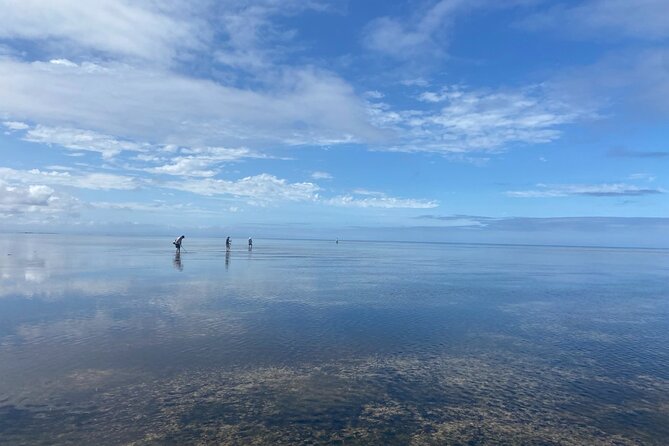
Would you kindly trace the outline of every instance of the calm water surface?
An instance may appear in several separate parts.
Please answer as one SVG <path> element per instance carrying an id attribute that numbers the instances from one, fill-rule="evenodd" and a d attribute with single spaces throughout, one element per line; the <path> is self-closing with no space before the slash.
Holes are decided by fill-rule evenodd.
<path id="1" fill-rule="evenodd" d="M 251 253 L 242 239 L 234 240 L 231 253 L 224 250 L 224 239 L 186 239 L 180 256 L 175 256 L 169 238 L 74 237 L 55 235 L 0 235 L 0 444 L 413 444 L 660 445 L 669 442 L 669 250 L 344 242 L 256 240 Z"/>

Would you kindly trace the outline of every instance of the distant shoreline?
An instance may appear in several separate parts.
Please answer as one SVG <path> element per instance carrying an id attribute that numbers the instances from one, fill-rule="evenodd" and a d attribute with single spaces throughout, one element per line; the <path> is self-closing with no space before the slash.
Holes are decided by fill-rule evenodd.
<path id="1" fill-rule="evenodd" d="M 669 251 L 669 247 L 622 246 L 610 245 L 592 245 L 558 244 L 516 243 L 470 242 L 438 241 L 389 240 L 380 240 L 346 239 L 338 238 L 340 244 L 352 243 L 395 244 L 409 245 L 413 244 L 426 245 L 474 246 L 481 247 L 485 246 L 496 247 L 559 248 L 584 249 L 602 249 L 613 250 L 617 249 L 632 250 L 665 251 Z M 0 232 L 0 236 L 5 235 L 49 235 L 75 237 L 94 237 L 137 238 L 158 239 L 171 236 L 167 235 L 114 234 L 82 234 L 55 232 L 22 231 L 18 232 Z M 255 236 L 253 240 L 291 241 L 314 242 L 335 242 L 336 238 L 329 239 L 323 238 L 266 237 L 259 237 Z M 224 239 L 228 236 L 215 236 L 195 236 L 189 238 L 192 239 Z M 242 239 L 242 236 L 231 236 L 232 239 Z"/>

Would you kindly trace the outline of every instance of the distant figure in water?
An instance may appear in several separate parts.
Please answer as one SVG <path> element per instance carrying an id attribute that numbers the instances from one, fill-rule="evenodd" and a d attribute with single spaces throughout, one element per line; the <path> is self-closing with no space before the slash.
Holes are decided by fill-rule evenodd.
<path id="1" fill-rule="evenodd" d="M 340 243 L 339 242 L 338 238 L 337 240 L 336 238 L 336 244 Z"/>
<path id="2" fill-rule="evenodd" d="M 231 246 L 231 240 L 229 236 L 226 239 L 226 250 L 230 250 Z"/>
<path id="3" fill-rule="evenodd" d="M 176 246 L 177 252 L 180 252 L 182 242 L 185 237 L 186 236 L 182 235 L 181 236 L 174 240 L 173 243 Z"/>
<path id="4" fill-rule="evenodd" d="M 251 237 L 249 237 L 248 242 L 248 246 L 249 250 L 251 250 L 253 245 L 253 242 Z"/>

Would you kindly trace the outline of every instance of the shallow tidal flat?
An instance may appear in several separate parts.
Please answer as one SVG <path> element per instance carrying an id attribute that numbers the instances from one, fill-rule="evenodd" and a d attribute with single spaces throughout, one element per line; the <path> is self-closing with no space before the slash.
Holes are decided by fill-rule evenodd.
<path id="1" fill-rule="evenodd" d="M 189 240 L 178 258 L 166 240 L 151 238 L 70 237 L 51 235 L 13 235 L 0 237 L 0 444 L 321 444 L 662 445 L 669 436 L 669 254 L 666 250 L 347 242 L 256 240 L 253 252 L 235 245 L 226 253 L 221 239 Z"/>

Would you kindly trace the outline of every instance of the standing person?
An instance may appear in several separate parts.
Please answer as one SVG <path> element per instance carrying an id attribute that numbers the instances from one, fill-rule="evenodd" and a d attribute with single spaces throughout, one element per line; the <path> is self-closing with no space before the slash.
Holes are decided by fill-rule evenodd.
<path id="1" fill-rule="evenodd" d="M 226 250 L 230 250 L 231 246 L 231 240 L 229 236 L 226 239 Z"/>
<path id="2" fill-rule="evenodd" d="M 249 237 L 248 242 L 248 246 L 249 250 L 251 250 L 253 245 L 253 242 L 251 237 Z"/>
<path id="3" fill-rule="evenodd" d="M 174 240 L 173 243 L 176 246 L 177 252 L 180 252 L 182 242 L 185 237 L 186 236 L 182 235 L 181 236 Z"/>

